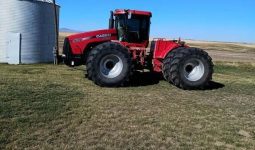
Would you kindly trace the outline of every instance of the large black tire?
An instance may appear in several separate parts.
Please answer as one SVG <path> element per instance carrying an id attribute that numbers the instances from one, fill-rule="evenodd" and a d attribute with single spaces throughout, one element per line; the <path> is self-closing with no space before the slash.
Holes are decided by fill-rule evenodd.
<path id="1" fill-rule="evenodd" d="M 121 86 L 125 85 L 126 82 L 128 82 L 132 71 L 131 66 L 132 66 L 131 62 L 131 58 L 129 53 L 127 49 L 119 44 L 111 42 L 107 42 L 99 45 L 94 48 L 93 48 L 88 57 L 86 65 L 87 69 L 87 74 L 88 78 L 93 80 L 95 84 L 96 84 L 103 87 L 114 87 Z"/>
<path id="2" fill-rule="evenodd" d="M 205 89 L 205 88 L 212 79 L 213 69 L 213 63 L 211 58 L 208 54 L 208 53 L 203 50 L 196 48 L 187 48 L 183 47 L 175 50 L 171 52 L 167 56 L 163 62 L 163 73 L 166 80 L 171 83 L 180 88 L 189 90 L 198 89 Z"/>
<path id="3" fill-rule="evenodd" d="M 71 48 L 69 39 L 67 38 L 65 38 L 64 43 L 63 50 L 63 54 L 65 54 L 65 57 L 63 61 L 64 61 L 64 62 L 67 66 L 71 66 L 72 56 Z"/>
<path id="4" fill-rule="evenodd" d="M 175 56 L 177 51 L 179 51 L 183 49 L 183 47 L 179 47 L 181 48 L 177 48 L 171 51 L 166 57 L 163 61 L 163 70 L 162 68 L 163 72 L 163 77 L 166 78 L 164 79 L 168 81 L 169 76 L 171 75 L 168 73 L 166 73 L 170 70 L 171 64 L 171 63 L 173 60 L 174 56 Z M 168 82 L 172 83 L 172 81 L 170 81 Z"/>

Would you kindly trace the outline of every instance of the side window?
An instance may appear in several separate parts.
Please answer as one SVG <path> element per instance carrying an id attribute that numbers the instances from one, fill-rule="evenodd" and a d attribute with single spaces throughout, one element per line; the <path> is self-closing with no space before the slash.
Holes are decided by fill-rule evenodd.
<path id="1" fill-rule="evenodd" d="M 125 25 L 124 16 L 118 16 L 120 17 L 116 17 L 116 26 L 118 33 L 119 41 L 126 41 L 127 38 L 125 34 Z"/>
<path id="2" fill-rule="evenodd" d="M 147 40 L 149 35 L 147 34 L 149 34 L 148 29 L 149 31 L 149 23 L 148 19 L 144 19 L 142 20 L 141 31 L 141 35 L 143 35 L 142 38 L 142 40 Z"/>
<path id="3" fill-rule="evenodd" d="M 141 34 L 140 30 L 141 26 L 141 20 L 138 18 L 131 18 L 133 19 L 129 19 L 127 25 L 128 23 L 128 41 L 133 43 L 137 43 L 141 42 Z"/>
<path id="4" fill-rule="evenodd" d="M 127 25 L 128 23 L 128 28 L 130 32 L 139 32 L 140 22 L 138 19 L 132 19 L 128 20 L 128 21 Z"/>
<path id="5" fill-rule="evenodd" d="M 147 21 L 148 20 L 144 19 L 142 21 L 142 30 L 147 30 Z"/>

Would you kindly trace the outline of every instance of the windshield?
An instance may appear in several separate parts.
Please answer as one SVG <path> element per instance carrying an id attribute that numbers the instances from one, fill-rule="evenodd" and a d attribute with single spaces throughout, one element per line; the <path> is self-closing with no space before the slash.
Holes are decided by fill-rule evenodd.
<path id="1" fill-rule="evenodd" d="M 125 41 L 130 42 L 137 43 L 150 40 L 149 39 L 149 31 L 150 21 L 150 17 L 146 16 L 138 15 L 132 15 L 131 19 L 127 19 L 127 16 L 125 15 L 120 15 L 116 16 L 116 28 L 118 32 L 119 40 L 121 41 Z"/>

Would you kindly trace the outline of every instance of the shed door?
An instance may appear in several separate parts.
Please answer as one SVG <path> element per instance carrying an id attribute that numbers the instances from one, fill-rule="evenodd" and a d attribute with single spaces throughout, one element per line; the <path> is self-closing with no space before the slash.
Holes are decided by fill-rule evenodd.
<path id="1" fill-rule="evenodd" d="M 14 33 L 10 32 L 7 34 L 6 49 L 6 55 L 7 53 L 6 59 L 8 64 L 20 64 L 21 62 L 20 54 L 21 54 L 20 50 L 22 49 L 20 49 L 21 43 L 21 34 L 19 33 Z"/>

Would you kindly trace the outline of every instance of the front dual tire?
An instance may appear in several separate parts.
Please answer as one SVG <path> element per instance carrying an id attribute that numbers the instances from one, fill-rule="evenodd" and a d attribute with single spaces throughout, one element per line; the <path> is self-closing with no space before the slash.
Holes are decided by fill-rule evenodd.
<path id="1" fill-rule="evenodd" d="M 119 44 L 111 42 L 107 42 L 99 45 L 92 49 L 92 50 L 88 57 L 86 67 L 87 65 L 87 74 L 89 79 L 93 80 L 94 83 L 100 86 L 113 87 L 122 86 L 129 81 L 129 78 L 131 74 L 131 60 L 130 55 L 127 49 Z"/>

